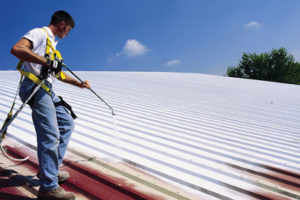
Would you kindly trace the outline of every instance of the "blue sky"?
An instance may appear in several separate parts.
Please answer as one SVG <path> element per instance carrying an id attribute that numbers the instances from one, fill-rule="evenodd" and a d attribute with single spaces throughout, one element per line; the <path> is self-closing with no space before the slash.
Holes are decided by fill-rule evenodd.
<path id="1" fill-rule="evenodd" d="M 50 1 L 36 0 L 11 0 L 1 2 L 0 15 L 1 38 L 0 57 L 0 70 L 14 70 L 18 60 L 10 54 L 10 48 L 30 29 L 48 25 L 52 14 L 57 10 L 65 10 L 71 14 L 75 21 L 75 27 L 66 38 L 59 40 L 58 48 L 61 52 L 67 65 L 74 70 L 127 71 L 155 71 L 188 72 L 221 75 L 226 74 L 227 66 L 236 66 L 243 53 L 264 53 L 282 47 L 286 48 L 299 62 L 300 58 L 300 0 L 294 0 L 156 0 L 54 0 Z"/>

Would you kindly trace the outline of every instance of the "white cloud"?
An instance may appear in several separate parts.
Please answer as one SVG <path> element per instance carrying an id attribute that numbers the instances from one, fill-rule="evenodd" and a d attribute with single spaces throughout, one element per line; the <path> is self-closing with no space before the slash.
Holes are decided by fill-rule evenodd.
<path id="1" fill-rule="evenodd" d="M 126 55 L 128 57 L 133 57 L 143 55 L 148 52 L 148 50 L 146 46 L 145 46 L 140 42 L 134 39 L 131 39 L 127 40 L 124 46 L 122 51 L 119 53 L 117 53 L 117 56 L 124 55 Z"/>
<path id="2" fill-rule="evenodd" d="M 257 29 L 261 27 L 261 24 L 255 21 L 251 21 L 253 22 L 250 22 L 246 24 L 244 24 L 244 27 L 247 29 Z"/>
<path id="3" fill-rule="evenodd" d="M 179 59 L 176 59 L 168 61 L 164 64 L 162 65 L 164 66 L 168 66 L 169 67 L 174 65 L 178 65 L 182 63 L 181 62 Z"/>

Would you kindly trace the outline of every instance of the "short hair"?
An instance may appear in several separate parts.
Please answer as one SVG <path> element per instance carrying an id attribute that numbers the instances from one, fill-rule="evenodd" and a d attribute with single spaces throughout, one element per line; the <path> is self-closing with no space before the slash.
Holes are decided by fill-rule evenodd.
<path id="1" fill-rule="evenodd" d="M 71 15 L 66 12 L 67 11 L 60 10 L 58 11 L 57 11 L 52 15 L 50 24 L 55 25 L 59 24 L 60 22 L 65 21 L 66 25 L 70 25 L 73 29 L 75 27 L 75 23 Z"/>

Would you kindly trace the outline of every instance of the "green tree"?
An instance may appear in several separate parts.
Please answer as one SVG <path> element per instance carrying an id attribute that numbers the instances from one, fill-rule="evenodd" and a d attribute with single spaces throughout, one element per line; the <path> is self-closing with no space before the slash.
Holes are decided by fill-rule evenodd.
<path id="1" fill-rule="evenodd" d="M 264 53 L 258 54 L 254 53 L 250 54 L 246 53 L 243 53 L 242 58 L 239 62 L 238 67 L 231 66 L 227 68 L 227 76 L 234 77 L 254 79 L 271 81 L 288 83 L 299 84 L 300 82 L 300 63 L 295 62 L 293 55 L 287 53 L 287 50 L 284 48 L 277 49 L 279 50 L 274 49 L 269 53 Z"/>

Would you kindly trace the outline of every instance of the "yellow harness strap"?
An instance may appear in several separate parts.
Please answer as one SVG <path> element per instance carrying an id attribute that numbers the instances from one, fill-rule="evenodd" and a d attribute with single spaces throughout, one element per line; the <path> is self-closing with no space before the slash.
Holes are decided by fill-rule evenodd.
<path id="1" fill-rule="evenodd" d="M 46 49 L 45 55 L 48 55 L 51 60 L 53 60 L 56 56 L 58 59 L 62 59 L 60 52 L 53 47 L 48 35 L 48 32 L 43 28 L 42 28 L 46 33 L 47 34 Z M 22 67 L 24 62 L 21 60 L 20 60 L 17 66 L 18 71 L 22 74 L 21 75 L 26 77 L 33 81 L 34 83 L 39 84 L 41 81 L 37 76 L 29 72 L 22 70 Z M 50 89 L 47 85 L 43 84 L 40 86 L 49 94 L 51 94 L 51 90 Z M 62 71 L 57 75 L 54 77 L 58 78 L 65 79 L 65 76 L 63 72 Z"/>
<path id="2" fill-rule="evenodd" d="M 46 53 L 50 58 L 52 60 L 56 57 L 61 60 L 62 58 L 61 53 L 53 47 L 51 42 L 49 38 L 48 32 L 43 28 L 42 29 L 46 32 L 47 38 Z M 60 73 L 56 75 L 56 78 L 60 78 L 59 77 L 63 80 L 65 79 L 65 76 L 62 71 Z"/>
<path id="3" fill-rule="evenodd" d="M 21 75 L 26 77 L 33 81 L 34 82 L 38 85 L 41 81 L 37 76 L 29 72 L 27 72 L 23 70 L 22 69 L 23 63 L 25 63 L 21 60 L 20 60 L 17 66 L 17 68 L 21 74 Z M 43 83 L 41 86 L 48 94 L 51 94 L 51 91 L 49 87 Z"/>

